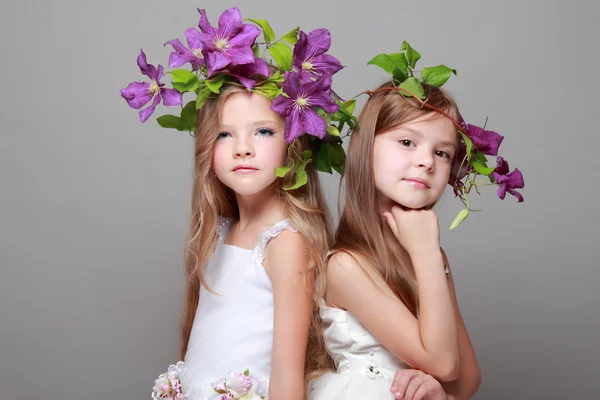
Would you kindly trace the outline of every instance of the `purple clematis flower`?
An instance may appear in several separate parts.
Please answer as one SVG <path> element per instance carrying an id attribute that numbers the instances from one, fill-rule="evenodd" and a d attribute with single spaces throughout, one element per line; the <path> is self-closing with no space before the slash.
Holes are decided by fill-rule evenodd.
<path id="1" fill-rule="evenodd" d="M 478 150 L 482 153 L 487 155 L 496 156 L 498 155 L 498 149 L 503 141 L 504 137 L 493 131 L 485 130 L 478 126 L 470 124 L 464 124 L 467 126 L 467 130 L 465 132 L 471 139 Z"/>
<path id="2" fill-rule="evenodd" d="M 160 81 L 163 75 L 163 68 L 160 64 L 157 68 L 147 62 L 145 53 L 141 50 L 137 60 L 138 65 L 142 73 L 150 78 L 150 82 L 131 82 L 126 88 L 119 90 L 122 96 L 132 108 L 139 109 L 148 103 L 153 100 L 151 105 L 139 113 L 141 122 L 145 122 L 150 117 L 161 100 L 167 106 L 182 105 L 182 94 L 175 89 L 166 89 Z"/>
<path id="3" fill-rule="evenodd" d="M 285 138 L 288 143 L 305 133 L 318 137 L 322 139 L 326 134 L 327 127 L 325 121 L 312 107 L 320 107 L 329 113 L 335 113 L 340 107 L 331 99 L 330 90 L 332 79 L 330 75 L 326 74 L 320 77 L 316 80 L 301 84 L 300 79 L 300 72 L 286 72 L 283 87 L 283 92 L 288 96 L 280 95 L 274 99 L 270 108 L 285 117 Z"/>
<path id="4" fill-rule="evenodd" d="M 500 199 L 504 199 L 507 192 L 517 197 L 519 203 L 524 201 L 522 194 L 513 189 L 524 188 L 524 180 L 521 172 L 516 167 L 513 172 L 509 172 L 509 164 L 501 157 L 497 157 L 497 165 L 495 171 L 491 173 L 499 187 L 497 193 Z"/>
<path id="5" fill-rule="evenodd" d="M 316 29 L 307 34 L 299 30 L 299 38 L 297 43 L 294 48 L 293 68 L 297 71 L 301 72 L 301 81 L 304 83 L 325 74 L 333 75 L 344 67 L 340 63 L 335 57 L 324 53 L 328 51 L 331 45 L 331 37 L 330 32 L 326 29 Z"/>
<path id="6" fill-rule="evenodd" d="M 191 63 L 193 71 L 201 69 L 204 64 L 204 57 L 202 53 L 202 43 L 200 39 L 200 33 L 194 28 L 189 28 L 185 32 L 188 48 L 183 45 L 179 39 L 175 39 L 167 42 L 165 44 L 170 44 L 175 51 L 169 55 L 169 67 L 174 68 L 179 67 L 187 62 Z"/>
<path id="7" fill-rule="evenodd" d="M 259 58 L 256 58 L 254 63 L 239 65 L 227 68 L 227 74 L 231 76 L 235 77 L 249 90 L 253 89 L 253 88 L 256 83 L 256 81 L 252 78 L 257 75 L 260 75 L 266 78 L 269 76 L 269 68 L 267 63 L 263 60 Z"/>
<path id="8" fill-rule="evenodd" d="M 236 6 L 225 11 L 219 16 L 218 29 L 211 26 L 206 15 L 205 10 L 198 9 L 201 15 L 199 25 L 202 32 L 199 38 L 203 45 L 203 51 L 205 55 L 207 70 L 209 77 L 229 66 L 241 65 L 255 62 L 255 58 L 252 50 L 255 40 L 261 32 L 259 28 L 253 25 L 242 23 L 242 17 L 240 11 Z"/>

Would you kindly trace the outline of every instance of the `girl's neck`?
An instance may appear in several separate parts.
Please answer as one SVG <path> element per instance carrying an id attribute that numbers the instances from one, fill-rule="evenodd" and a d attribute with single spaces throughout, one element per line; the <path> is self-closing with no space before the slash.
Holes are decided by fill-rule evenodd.
<path id="1" fill-rule="evenodd" d="M 276 190 L 276 186 L 273 185 L 257 194 L 249 196 L 236 195 L 239 213 L 239 227 L 243 229 L 248 226 L 257 224 L 268 223 L 273 223 L 283 219 L 284 215 L 283 210 L 283 202 L 279 197 Z"/>

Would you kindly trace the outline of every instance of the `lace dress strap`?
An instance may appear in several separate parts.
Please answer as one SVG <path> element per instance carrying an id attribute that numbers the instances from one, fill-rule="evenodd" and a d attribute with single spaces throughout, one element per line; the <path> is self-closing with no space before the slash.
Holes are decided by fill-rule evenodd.
<path id="1" fill-rule="evenodd" d="M 262 233 L 259 241 L 254 250 L 256 258 L 261 265 L 264 261 L 265 255 L 265 251 L 268 244 L 271 239 L 278 236 L 282 231 L 287 230 L 294 232 L 298 231 L 291 223 L 287 218 L 285 220 L 278 222 L 272 227 L 268 230 Z"/>
<path id="2" fill-rule="evenodd" d="M 216 229 L 218 237 L 218 239 L 217 237 L 218 242 L 223 242 L 229 231 L 231 227 L 233 219 L 221 216 L 219 216 L 218 219 Z"/>

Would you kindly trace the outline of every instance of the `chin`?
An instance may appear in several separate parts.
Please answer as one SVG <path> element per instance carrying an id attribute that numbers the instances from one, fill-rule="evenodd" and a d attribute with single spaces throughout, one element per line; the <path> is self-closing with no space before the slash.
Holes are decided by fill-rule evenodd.
<path id="1" fill-rule="evenodd" d="M 252 196 L 263 192 L 269 188 L 273 185 L 274 181 L 266 182 L 228 182 L 224 184 L 234 191 L 237 195 L 246 196 Z"/>
<path id="2" fill-rule="evenodd" d="M 431 203 L 430 202 L 422 201 L 414 199 L 402 199 L 396 198 L 398 199 L 391 199 L 393 203 L 399 205 L 404 208 L 407 209 L 419 210 L 422 209 L 427 209 L 431 207 Z"/>

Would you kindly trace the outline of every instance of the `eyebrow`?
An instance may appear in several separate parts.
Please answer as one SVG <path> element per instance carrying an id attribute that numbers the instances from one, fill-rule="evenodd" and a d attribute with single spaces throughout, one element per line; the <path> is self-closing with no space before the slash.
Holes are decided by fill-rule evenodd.
<path id="1" fill-rule="evenodd" d="M 252 125 L 256 127 L 263 125 L 277 125 L 277 121 L 273 120 L 261 120 L 253 123 Z M 233 128 L 232 127 L 226 124 L 221 124 L 220 127 L 220 129 L 225 129 L 225 130 L 229 129 Z"/>
<path id="2" fill-rule="evenodd" d="M 423 133 L 410 127 L 401 127 L 399 128 L 410 132 L 421 138 L 423 137 Z M 441 140 L 440 145 L 445 145 L 450 146 L 456 150 L 458 150 L 458 148 L 457 143 L 449 141 L 442 141 Z"/>

